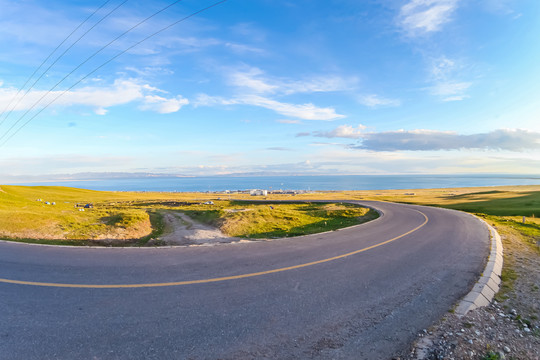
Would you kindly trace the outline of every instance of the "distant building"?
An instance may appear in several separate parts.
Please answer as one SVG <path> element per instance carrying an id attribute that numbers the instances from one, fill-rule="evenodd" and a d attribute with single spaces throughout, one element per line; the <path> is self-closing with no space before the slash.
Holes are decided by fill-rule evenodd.
<path id="1" fill-rule="evenodd" d="M 267 190 L 254 189 L 250 191 L 250 195 L 253 196 L 267 196 L 268 192 Z"/>

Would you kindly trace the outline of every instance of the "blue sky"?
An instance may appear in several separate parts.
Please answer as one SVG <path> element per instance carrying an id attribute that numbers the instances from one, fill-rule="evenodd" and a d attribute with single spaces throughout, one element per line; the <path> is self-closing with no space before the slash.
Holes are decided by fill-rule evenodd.
<path id="1" fill-rule="evenodd" d="M 540 173 L 540 2 L 536 0 L 331 0 L 325 1 L 229 0 L 181 22 L 132 48 L 138 41 L 216 2 L 207 0 L 186 0 L 178 2 L 99 51 L 122 33 L 172 2 L 128 0 L 109 15 L 123 1 L 111 0 L 84 23 L 49 59 L 23 89 L 26 80 L 67 36 L 104 2 L 76 1 L 0 1 L 0 161 L 0 178 L 95 172 L 144 172 L 191 175 L 252 174 L 351 174 Z M 49 67 L 32 88 L 28 87 Z"/>

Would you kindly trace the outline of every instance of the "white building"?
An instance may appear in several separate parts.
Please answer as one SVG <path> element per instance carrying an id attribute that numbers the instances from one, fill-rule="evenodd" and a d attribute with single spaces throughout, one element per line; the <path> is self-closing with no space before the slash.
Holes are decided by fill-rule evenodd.
<path id="1" fill-rule="evenodd" d="M 250 190 L 250 195 L 253 196 L 267 196 L 268 191 L 267 190 L 253 189 L 254 190 Z"/>

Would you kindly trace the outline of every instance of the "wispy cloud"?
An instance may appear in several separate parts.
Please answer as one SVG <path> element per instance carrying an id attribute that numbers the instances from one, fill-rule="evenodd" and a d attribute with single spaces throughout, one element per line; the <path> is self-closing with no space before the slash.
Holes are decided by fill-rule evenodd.
<path id="1" fill-rule="evenodd" d="M 358 101 L 362 104 L 371 108 L 384 107 L 393 107 L 401 105 L 401 101 L 397 99 L 384 98 L 374 94 L 364 95 L 359 96 Z"/>
<path id="2" fill-rule="evenodd" d="M 465 92 L 471 87 L 472 83 L 470 82 L 441 82 L 436 84 L 430 88 L 430 92 L 434 95 L 439 96 L 444 101 L 459 101 L 469 97 Z"/>
<path id="3" fill-rule="evenodd" d="M 276 84 L 272 84 L 266 79 L 262 77 L 263 72 L 257 68 L 251 68 L 246 71 L 238 71 L 232 72 L 229 76 L 229 83 L 234 86 L 246 88 L 253 92 L 258 93 L 272 93 L 276 91 L 280 87 Z"/>
<path id="4" fill-rule="evenodd" d="M 441 30 L 443 25 L 449 22 L 458 5 L 460 0 L 412 0 L 401 7 L 399 18 L 400 24 L 410 36 L 414 36 L 433 32 Z"/>
<path id="5" fill-rule="evenodd" d="M 311 103 L 301 104 L 292 104 L 278 101 L 264 97 L 255 95 L 248 95 L 240 98 L 240 101 L 248 105 L 257 106 L 272 110 L 282 115 L 293 117 L 305 120 L 318 120 L 329 121 L 343 118 L 346 116 L 336 113 L 335 109 L 328 107 L 318 107 Z"/>
<path id="6" fill-rule="evenodd" d="M 129 66 L 124 69 L 127 71 L 132 72 L 141 77 L 162 76 L 169 76 L 174 74 L 174 71 L 171 70 L 164 67 L 154 66 L 147 66 L 140 68 L 132 66 Z"/>
<path id="7" fill-rule="evenodd" d="M 360 124 L 356 128 L 352 126 L 348 125 L 342 125 L 330 131 L 316 131 L 310 134 L 311 135 L 316 137 L 335 138 L 344 138 L 357 139 L 362 137 L 365 135 L 362 131 L 366 129 L 366 127 Z"/>
<path id="8" fill-rule="evenodd" d="M 266 51 L 260 48 L 248 45 L 236 43 L 226 42 L 224 46 L 234 52 L 242 54 L 247 53 L 259 54 L 261 55 L 266 53 Z"/>
<path id="9" fill-rule="evenodd" d="M 309 102 L 300 104 L 283 101 L 281 99 L 290 95 L 302 93 L 331 92 L 342 91 L 350 87 L 351 81 L 336 76 L 320 77 L 314 77 L 307 80 L 293 80 L 267 77 L 263 71 L 255 67 L 250 67 L 246 69 L 233 71 L 228 70 L 227 80 L 228 84 L 236 88 L 237 95 L 227 98 L 220 96 L 212 96 L 205 94 L 200 94 L 195 101 L 195 106 L 238 105 L 247 105 L 260 107 L 274 111 L 279 114 L 296 119 L 279 122 L 298 123 L 298 119 L 330 121 L 346 117 L 331 107 L 320 107 Z"/>
<path id="10" fill-rule="evenodd" d="M 430 68 L 429 70 L 431 78 L 435 80 L 445 80 L 455 71 L 457 66 L 458 66 L 456 60 L 444 56 L 440 56 L 442 57 L 435 58 L 431 60 Z"/>
<path id="11" fill-rule="evenodd" d="M 277 151 L 293 151 L 293 149 L 284 147 L 268 147 L 270 148 L 266 148 L 266 150 Z"/>
<path id="12" fill-rule="evenodd" d="M 431 60 L 429 71 L 430 82 L 433 84 L 428 89 L 431 94 L 437 96 L 443 101 L 458 101 L 463 100 L 469 97 L 467 90 L 474 84 L 471 82 L 458 80 L 466 67 L 463 62 L 443 56 Z"/>
<path id="13" fill-rule="evenodd" d="M 351 89 L 357 81 L 355 78 L 347 79 L 335 75 L 321 76 L 313 76 L 308 79 L 295 80 L 271 77 L 267 76 L 261 69 L 254 67 L 241 70 L 229 71 L 228 79 L 231 85 L 257 93 L 288 95 L 303 93 L 330 92 L 342 91 Z"/>
<path id="14" fill-rule="evenodd" d="M 293 104 L 279 101 L 266 97 L 258 95 L 244 95 L 235 97 L 231 99 L 227 99 L 220 97 L 214 97 L 204 94 L 200 94 L 195 101 L 195 106 L 235 105 L 248 105 L 260 107 L 268 109 L 285 116 L 306 120 L 314 120 L 331 121 L 346 117 L 337 113 L 335 109 L 330 107 L 318 107 L 311 103 L 299 104 Z"/>
<path id="15" fill-rule="evenodd" d="M 280 119 L 276 120 L 276 122 L 284 124 L 301 124 L 302 122 L 301 120 L 283 119 Z"/>
<path id="16" fill-rule="evenodd" d="M 201 93 L 202 94 L 198 94 L 193 102 L 194 107 L 205 106 L 228 105 L 233 105 L 241 103 L 236 99 L 227 99 L 223 97 L 219 96 L 212 96 L 207 94 Z"/>

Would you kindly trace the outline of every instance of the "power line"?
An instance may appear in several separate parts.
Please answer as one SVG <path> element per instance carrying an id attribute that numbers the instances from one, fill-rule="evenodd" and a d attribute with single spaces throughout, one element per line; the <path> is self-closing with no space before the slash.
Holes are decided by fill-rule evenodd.
<path id="1" fill-rule="evenodd" d="M 36 117 L 49 106 L 62 96 L 94 73 L 120 56 L 137 46 L 151 38 L 186 20 L 201 13 L 228 1 L 229 0 L 222 0 L 197 11 L 165 27 L 155 32 L 132 45 L 100 65 L 61 93 L 35 114 L 18 128 L 1 143 L 0 147 L 4 146 L 7 142 Z M 0 138 L 0 142 L 3 139 L 14 126 L 13 126 Z M 18 123 L 22 118 L 22 117 L 16 122 Z M 180 0 L 174 3 L 181 1 Z"/>
<path id="2" fill-rule="evenodd" d="M 31 111 L 47 96 L 59 85 L 71 75 L 89 61 L 105 49 L 124 36 L 155 16 L 183 0 L 177 0 L 172 3 L 159 10 L 141 21 L 122 33 L 88 57 L 81 63 L 72 70 L 66 75 L 44 94 L 27 110 L 17 120 L 0 138 L 0 141 Z M 117 8 L 127 2 L 128 0 L 123 1 Z M 81 81 L 81 79 L 77 84 Z M 85 79 L 86 77 L 82 78 Z"/>
<path id="3" fill-rule="evenodd" d="M 24 94 L 10 110 L 0 124 L 0 127 L 5 120 L 6 120 L 16 107 L 26 96 L 35 85 L 65 54 L 85 36 L 99 24 L 129 0 L 125 0 L 110 11 L 85 32 L 76 40 L 61 54 L 51 63 L 48 67 L 33 83 L 26 91 Z M 30 77 L 20 90 L 17 93 L 12 101 L 13 101 L 22 90 L 37 71 L 67 39 L 77 30 L 90 18 L 111 0 L 108 0 L 95 11 L 68 36 L 47 58 L 40 66 Z"/>

